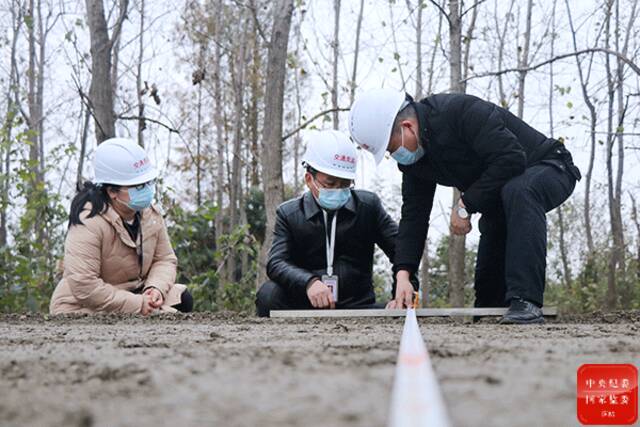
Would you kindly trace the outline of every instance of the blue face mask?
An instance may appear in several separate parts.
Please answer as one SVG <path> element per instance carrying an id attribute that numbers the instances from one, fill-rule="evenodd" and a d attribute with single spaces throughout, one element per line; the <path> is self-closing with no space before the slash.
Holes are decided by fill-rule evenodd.
<path id="1" fill-rule="evenodd" d="M 318 202 L 321 207 L 326 210 L 338 210 L 344 206 L 349 200 L 351 196 L 351 192 L 349 188 L 342 189 L 319 189 L 319 195 Z"/>
<path id="2" fill-rule="evenodd" d="M 395 152 L 391 153 L 391 157 L 395 159 L 399 164 L 404 165 L 410 165 L 415 163 L 421 159 L 425 155 L 424 150 L 421 144 L 417 140 L 418 144 L 416 151 L 413 152 L 407 149 L 404 145 L 404 126 L 401 129 L 401 146 Z"/>
<path id="3" fill-rule="evenodd" d="M 319 196 L 317 200 L 321 208 L 332 211 L 338 210 L 344 206 L 348 202 L 351 197 L 351 193 L 350 188 L 330 189 L 320 188 L 314 183 L 319 192 Z"/>
<path id="4" fill-rule="evenodd" d="M 137 211 L 141 211 L 151 206 L 155 193 L 155 183 L 148 183 L 141 186 L 133 187 L 128 188 L 128 192 L 130 200 L 126 205 L 131 209 Z"/>

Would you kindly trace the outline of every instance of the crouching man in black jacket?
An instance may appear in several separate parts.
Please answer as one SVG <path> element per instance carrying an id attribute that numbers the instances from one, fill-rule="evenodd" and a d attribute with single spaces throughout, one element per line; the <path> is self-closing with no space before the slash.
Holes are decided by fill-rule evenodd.
<path id="1" fill-rule="evenodd" d="M 379 164 L 387 150 L 397 162 L 403 174 L 402 191 L 403 202 L 394 265 L 398 287 L 392 305 L 399 308 L 411 304 L 413 288 L 407 279 L 408 275 L 416 271 L 423 251 L 436 184 L 455 187 L 464 193 L 450 215 L 452 231 L 460 236 L 471 231 L 470 216 L 477 212 L 482 214 L 479 224 L 481 234 L 475 272 L 476 307 L 510 306 L 501 323 L 543 323 L 542 309 L 545 280 L 547 232 L 545 214 L 565 201 L 573 191 L 580 174 L 568 151 L 561 142 L 548 138 L 506 110 L 476 97 L 463 94 L 437 94 L 416 103 L 405 93 L 387 89 L 365 92 L 355 100 L 350 113 L 349 124 L 352 137 L 360 146 L 371 152 Z"/>
<path id="2" fill-rule="evenodd" d="M 273 242 L 268 258 L 267 273 L 270 280 L 262 285 L 257 294 L 256 304 L 258 316 L 268 316 L 271 310 L 295 309 L 374 308 L 375 296 L 372 280 L 374 245 L 378 245 L 391 261 L 394 256 L 394 244 L 398 229 L 397 225 L 386 212 L 377 196 L 370 192 L 351 189 L 355 177 L 357 156 L 355 147 L 345 134 L 335 131 L 312 132 L 308 140 L 304 161 L 306 167 L 305 182 L 309 190 L 302 196 L 286 202 L 278 207 Z"/>

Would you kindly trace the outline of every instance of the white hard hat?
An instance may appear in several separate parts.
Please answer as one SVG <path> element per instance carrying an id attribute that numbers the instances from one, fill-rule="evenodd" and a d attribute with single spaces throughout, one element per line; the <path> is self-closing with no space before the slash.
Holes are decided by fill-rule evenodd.
<path id="1" fill-rule="evenodd" d="M 306 137 L 307 143 L 306 151 L 303 157 L 303 162 L 315 169 L 326 174 L 337 177 L 350 180 L 354 180 L 356 176 L 357 155 L 355 146 L 345 133 L 334 130 L 326 130 L 322 131 L 312 131 L 308 132 Z"/>
<path id="2" fill-rule="evenodd" d="M 158 174 L 157 170 L 151 163 L 145 150 L 132 140 L 124 138 L 111 138 L 99 144 L 96 150 L 94 159 L 95 181 L 96 184 L 111 184 L 125 186 L 138 185 L 157 178 Z"/>
<path id="3" fill-rule="evenodd" d="M 352 138 L 359 146 L 373 154 L 376 163 L 380 163 L 383 158 L 391 136 L 395 119 L 400 110 L 405 106 L 406 93 L 390 89 L 375 89 L 363 93 L 357 96 L 349 112 L 349 128 Z"/>

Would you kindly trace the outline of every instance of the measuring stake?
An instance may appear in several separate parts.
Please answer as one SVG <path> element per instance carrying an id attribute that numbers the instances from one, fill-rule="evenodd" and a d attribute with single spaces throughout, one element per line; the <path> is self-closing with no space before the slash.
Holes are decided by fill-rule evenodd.
<path id="1" fill-rule="evenodd" d="M 415 309 L 411 308 L 407 310 L 399 351 L 392 394 L 389 423 L 389 427 L 449 427 L 450 423 L 433 368 L 432 367 L 426 346 L 419 329 Z"/>

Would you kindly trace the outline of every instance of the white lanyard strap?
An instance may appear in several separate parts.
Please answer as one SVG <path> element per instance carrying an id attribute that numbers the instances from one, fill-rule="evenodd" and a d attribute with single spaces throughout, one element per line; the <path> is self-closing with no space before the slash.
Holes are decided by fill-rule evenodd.
<path id="1" fill-rule="evenodd" d="M 327 234 L 325 230 L 326 245 L 327 276 L 333 275 L 333 265 L 335 245 L 335 239 L 338 211 L 335 211 L 332 221 L 331 228 Z M 323 214 L 325 226 L 325 229 L 328 228 L 327 216 L 327 212 L 323 210 Z M 329 240 L 328 233 L 331 236 Z"/>

